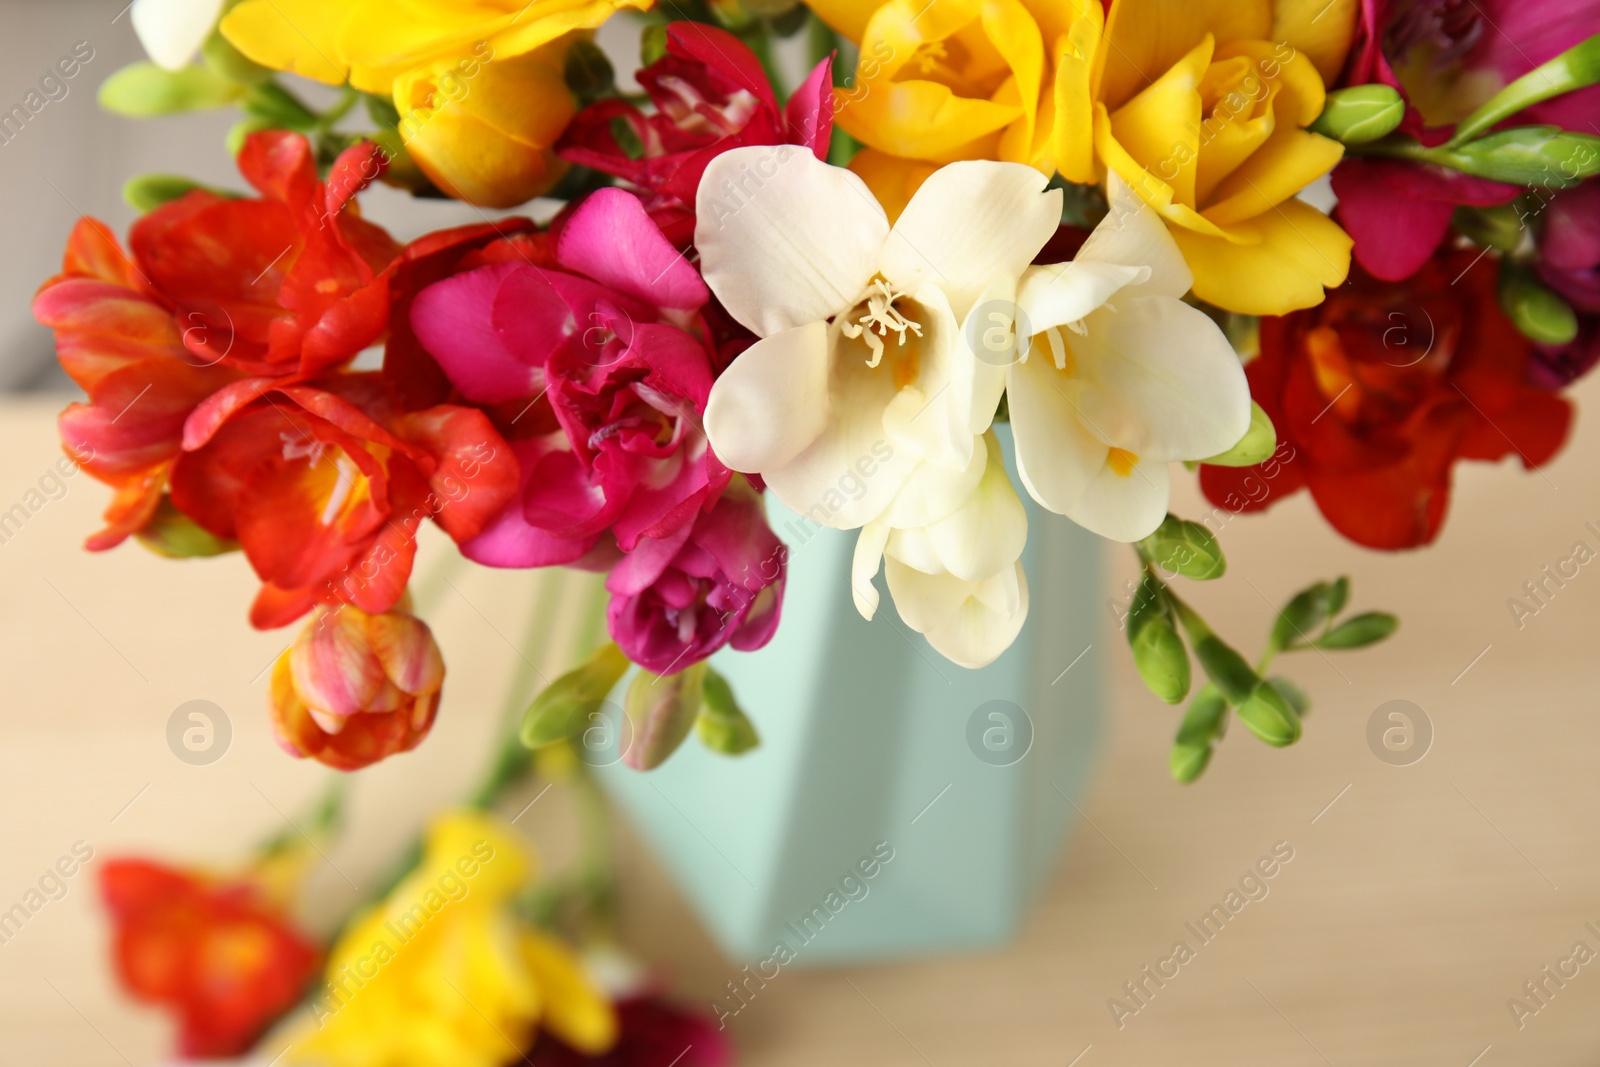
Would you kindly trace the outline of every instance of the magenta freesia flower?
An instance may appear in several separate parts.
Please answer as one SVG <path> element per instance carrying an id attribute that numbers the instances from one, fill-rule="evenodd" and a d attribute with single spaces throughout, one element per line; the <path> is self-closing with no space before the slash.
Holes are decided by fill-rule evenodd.
<path id="1" fill-rule="evenodd" d="M 1383 83 L 1397 88 L 1407 100 L 1408 111 L 1400 130 L 1432 146 L 1448 140 L 1458 122 L 1505 85 L 1585 39 L 1600 23 L 1600 0 L 1364 0 L 1344 84 Z M 1446 235 L 1456 206 L 1491 206 L 1510 202 L 1522 191 L 1519 187 L 1472 177 L 1429 164 L 1349 157 L 1333 171 L 1333 188 L 1339 199 L 1338 218 L 1354 241 L 1354 256 L 1371 274 L 1388 281 L 1409 277 L 1430 257 Z M 1586 133 L 1600 108 L 1600 88 L 1592 87 L 1536 104 L 1508 121 L 1512 125 L 1547 123 Z"/>
<path id="2" fill-rule="evenodd" d="M 1588 180 L 1577 187 L 1556 193 L 1541 212 L 1542 222 L 1538 244 L 1539 258 L 1537 271 L 1542 281 L 1569 303 L 1577 314 L 1579 326 L 1577 337 L 1566 346 L 1536 345 L 1531 371 L 1534 382 L 1550 388 L 1563 388 L 1591 370 L 1600 360 L 1600 180 Z"/>
<path id="3" fill-rule="evenodd" d="M 730 474 L 711 454 L 699 422 L 714 377 L 700 312 L 709 294 L 696 269 L 670 245 L 633 194 L 608 188 L 589 197 L 561 227 L 553 269 L 521 261 L 496 263 L 437 282 L 418 295 L 410 317 L 414 332 L 466 400 L 515 412 L 508 428 L 520 467 L 521 492 L 481 535 L 461 546 L 469 559 L 505 568 L 606 562 L 644 537 L 663 538 L 683 528 L 725 488 Z"/>
<path id="4" fill-rule="evenodd" d="M 713 510 L 700 514 L 693 523 L 664 538 L 643 538 L 612 572 L 606 584 L 613 595 L 608 612 L 609 631 L 630 660 L 657 674 L 675 673 L 711 655 L 726 644 L 744 652 L 765 646 L 779 623 L 787 557 L 786 549 L 765 521 L 759 495 L 742 480 L 731 487 Z"/>
<path id="5" fill-rule="evenodd" d="M 819 62 L 785 106 L 781 108 L 757 56 L 734 34 L 696 22 L 675 22 L 668 26 L 666 55 L 636 74 L 656 109 L 647 115 L 625 100 L 610 97 L 587 107 L 574 118 L 557 150 L 564 159 L 619 177 L 646 192 L 650 211 L 677 245 L 686 246 L 693 238 L 695 196 L 707 165 L 720 153 L 743 146 L 793 144 L 809 148 L 820 160 L 827 157 L 833 124 L 831 58 Z M 613 123 L 623 121 L 643 150 L 636 159 L 618 140 Z"/>

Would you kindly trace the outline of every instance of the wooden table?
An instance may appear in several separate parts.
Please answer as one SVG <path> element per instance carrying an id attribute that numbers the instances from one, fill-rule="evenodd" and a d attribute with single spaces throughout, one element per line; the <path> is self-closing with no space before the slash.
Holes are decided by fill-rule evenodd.
<path id="1" fill-rule="evenodd" d="M 1356 550 L 1329 532 L 1304 496 L 1224 529 L 1229 577 L 1192 595 L 1220 630 L 1251 646 L 1265 634 L 1275 604 L 1314 578 L 1352 574 L 1355 606 L 1397 609 L 1405 625 L 1389 645 L 1352 656 L 1300 654 L 1288 666 L 1317 701 L 1302 743 L 1277 752 L 1233 730 L 1201 784 L 1183 789 L 1167 780 L 1166 755 L 1178 714 L 1143 693 L 1108 621 L 1101 643 L 1111 678 L 1110 743 L 1080 831 L 1018 945 L 1004 952 L 828 972 L 787 971 L 730 1024 L 745 1063 L 761 1065 L 1274 1065 L 1593 1065 L 1600 1057 L 1600 962 L 1582 968 L 1518 1026 L 1507 1003 L 1584 941 L 1600 952 L 1598 834 L 1600 565 L 1585 567 L 1519 628 L 1506 602 L 1582 540 L 1599 549 L 1600 422 L 1582 421 L 1564 456 L 1541 475 L 1508 465 L 1461 468 L 1453 514 L 1437 548 L 1410 556 Z M 264 718 L 265 672 L 285 637 L 250 631 L 243 616 L 254 582 L 238 557 L 176 564 L 132 547 L 93 557 L 77 548 L 105 501 L 105 490 L 79 475 L 0 546 L 0 633 L 7 707 L 0 753 L 0 910 L 10 907 L 80 840 L 98 857 L 0 949 L 0 1066 L 146 1064 L 164 1048 L 165 1022 L 121 998 L 105 966 L 106 929 L 92 883 L 99 858 L 134 850 L 220 865 L 286 825 L 322 787 L 326 774 L 275 749 Z M 438 590 L 430 616 L 451 668 L 447 704 L 433 737 L 416 753 L 364 773 L 354 794 L 350 831 L 312 878 L 313 920 L 325 926 L 370 883 L 427 810 L 456 796 L 482 767 L 530 595 L 530 577 L 424 563 Z M 709 1001 L 738 969 L 715 950 L 653 860 L 624 838 L 627 934 L 687 998 Z M 0 513 L 25 500 L 58 456 L 51 420 L 61 401 L 11 400 L 0 406 Z M 180 703 L 209 699 L 226 710 L 234 733 L 226 758 L 208 766 L 186 766 L 167 748 L 167 720 Z M 1422 707 L 1436 732 L 1429 754 L 1411 766 L 1386 765 L 1368 746 L 1368 717 L 1396 698 Z M 1209 944 L 1189 929 L 1281 841 L 1294 855 Z M 573 849 L 569 812 L 557 791 L 518 823 L 556 865 Z M 1195 951 L 1187 964 L 1162 963 L 1181 939 Z M 1118 551 L 1106 594 L 1132 570 Z M 1194 491 L 1182 488 L 1174 510 L 1198 513 Z M 1151 992 L 1142 1007 L 1123 988 L 1137 979 Z M 1178 971 L 1157 988 L 1143 967 Z M 1114 1022 L 1110 998 L 1140 1009 Z"/>

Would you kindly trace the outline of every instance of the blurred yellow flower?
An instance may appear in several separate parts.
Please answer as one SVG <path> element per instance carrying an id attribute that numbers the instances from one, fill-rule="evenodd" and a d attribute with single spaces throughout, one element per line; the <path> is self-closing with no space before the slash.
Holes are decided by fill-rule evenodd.
<path id="1" fill-rule="evenodd" d="M 1344 148 L 1337 142 L 1304 130 L 1322 111 L 1326 80 L 1338 75 L 1353 31 L 1355 0 L 1115 0 L 1096 61 L 1094 136 L 1098 158 L 1162 215 L 1195 275 L 1194 294 L 1220 307 L 1249 314 L 1281 314 L 1320 303 L 1325 288 L 1342 283 L 1348 271 L 1351 241 L 1338 225 L 1294 196 L 1337 164 Z"/>
<path id="2" fill-rule="evenodd" d="M 850 86 L 835 91 L 839 125 L 865 144 L 891 156 L 930 164 L 968 159 L 994 159 L 1024 163 L 1080 181 L 1093 180 L 1089 89 L 1093 55 L 1104 20 L 1099 0 L 847 0 L 815 0 L 810 6 L 829 24 L 861 46 L 858 66 Z"/>
<path id="3" fill-rule="evenodd" d="M 311 1006 L 318 1027 L 299 1035 L 290 1048 L 289 1061 L 331 1067 L 497 1067 L 521 1060 L 541 1028 L 589 1055 L 603 1052 L 616 1040 L 616 1022 L 610 1005 L 588 982 L 575 958 L 559 943 L 518 922 L 508 904 L 532 873 L 533 859 L 511 830 L 499 821 L 478 811 L 441 815 L 429 829 L 421 864 L 380 903 L 352 923 L 330 953 L 325 982 Z"/>
<path id="4" fill-rule="evenodd" d="M 549 190 L 563 171 L 549 150 L 569 122 L 576 106 L 562 76 L 567 48 L 618 10 L 649 8 L 651 0 L 328 0 L 243 0 L 222 19 L 221 33 L 246 56 L 266 66 L 392 98 L 401 116 L 400 133 L 426 175 L 447 192 L 484 206 L 511 207 Z"/>

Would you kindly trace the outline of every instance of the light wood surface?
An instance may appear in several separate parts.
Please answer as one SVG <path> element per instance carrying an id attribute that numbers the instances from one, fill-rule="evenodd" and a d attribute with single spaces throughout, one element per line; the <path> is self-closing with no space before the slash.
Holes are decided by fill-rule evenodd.
<path id="1" fill-rule="evenodd" d="M 1279 602 L 1314 578 L 1352 574 L 1355 607 L 1396 609 L 1405 620 L 1398 637 L 1376 651 L 1283 661 L 1317 702 L 1300 745 L 1276 752 L 1234 729 L 1201 784 L 1183 789 L 1167 780 L 1166 753 L 1179 716 L 1141 691 L 1103 603 L 1083 605 L 1108 622 L 1096 647 L 1110 676 L 1107 749 L 1081 827 L 1016 947 L 972 956 L 821 972 L 784 971 L 729 1025 L 746 1064 L 764 1065 L 1170 1065 L 1591 1065 L 1600 1061 L 1600 960 L 1582 968 L 1519 1030 L 1506 1003 L 1583 941 L 1600 952 L 1600 852 L 1598 842 L 1600 562 L 1585 567 L 1519 630 L 1506 603 L 1581 540 L 1600 550 L 1600 423 L 1583 420 L 1565 454 L 1542 475 L 1509 465 L 1464 467 L 1442 542 L 1423 554 L 1373 555 L 1339 541 L 1302 497 L 1223 529 L 1230 574 L 1191 596 L 1220 630 L 1253 651 Z M 165 1021 L 121 998 L 105 966 L 106 928 L 95 902 L 94 873 L 103 857 L 137 851 L 220 865 L 286 825 L 323 786 L 325 774 L 276 750 L 264 719 L 265 671 L 286 637 L 250 631 L 243 616 L 254 582 L 240 558 L 172 564 L 132 546 L 94 557 L 78 549 L 105 502 L 105 490 L 79 475 L 0 548 L 0 642 L 5 712 L 0 740 L 0 911 L 19 899 L 79 840 L 98 857 L 0 950 L 0 1066 L 147 1064 L 164 1049 Z M 428 810 L 456 796 L 480 772 L 531 602 L 558 603 L 560 589 L 464 565 L 440 573 L 436 542 L 421 565 L 437 591 L 428 614 L 450 663 L 444 712 L 425 746 L 359 777 L 349 832 L 313 877 L 314 921 L 326 925 L 370 883 Z M 627 936 L 687 998 L 710 1002 L 738 969 L 716 952 L 654 862 L 623 834 Z M 21 501 L 58 456 L 51 419 L 61 400 L 0 403 L 0 512 Z M 1419 704 L 1436 730 L 1431 752 L 1411 767 L 1387 766 L 1367 746 L 1368 716 L 1393 698 Z M 195 698 L 224 707 L 234 730 L 227 756 L 207 767 L 181 764 L 164 740 L 172 709 Z M 1188 929 L 1281 841 L 1294 850 L 1291 859 L 1208 945 Z M 1182 939 L 1196 952 L 1119 1030 L 1106 1003 Z M 557 789 L 517 822 L 556 866 L 573 848 L 570 812 Z M 1133 570 L 1125 553 L 1111 553 L 1106 596 Z M 1186 486 L 1174 510 L 1200 511 Z"/>

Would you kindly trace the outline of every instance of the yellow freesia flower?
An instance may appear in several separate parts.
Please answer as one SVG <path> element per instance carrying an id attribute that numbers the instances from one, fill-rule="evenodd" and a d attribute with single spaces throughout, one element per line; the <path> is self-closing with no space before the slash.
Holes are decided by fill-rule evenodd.
<path id="1" fill-rule="evenodd" d="M 1281 314 L 1321 302 L 1325 288 L 1342 283 L 1348 273 L 1351 240 L 1335 223 L 1294 196 L 1337 164 L 1344 150 L 1339 143 L 1304 130 L 1322 111 L 1326 80 L 1336 76 L 1348 48 L 1355 12 L 1354 0 L 1121 0 L 1115 0 L 1096 61 L 1094 134 L 1097 156 L 1164 218 L 1195 276 L 1194 294 L 1220 307 L 1249 314 Z"/>
<path id="2" fill-rule="evenodd" d="M 876 151 L 907 162 L 865 164 L 871 173 L 913 173 L 916 167 L 968 159 L 994 159 L 1024 163 L 1083 182 L 1093 178 L 1089 88 L 1094 51 L 1103 25 L 1101 0 L 886 0 L 815 0 L 810 6 L 831 26 L 860 45 L 860 59 L 851 86 L 836 91 L 837 120 L 845 130 Z"/>
<path id="3" fill-rule="evenodd" d="M 484 206 L 511 207 L 549 190 L 564 170 L 549 150 L 569 122 L 576 105 L 561 75 L 567 48 L 619 9 L 647 9 L 653 0 L 243 0 L 222 19 L 221 32 L 239 50 L 258 63 L 331 84 L 348 83 L 366 92 L 392 97 L 401 116 L 400 132 L 424 173 L 448 193 Z"/>
<path id="4" fill-rule="evenodd" d="M 616 1021 L 610 1005 L 588 982 L 575 959 L 561 944 L 520 924 L 507 905 L 530 876 L 534 860 L 506 825 L 480 812 L 458 812 L 439 817 L 429 830 L 421 864 L 380 903 L 349 926 L 331 952 L 324 986 L 311 1005 L 317 1027 L 302 1034 L 291 1044 L 288 1061 L 330 1067 L 497 1067 L 522 1060 L 539 1029 L 548 1030 L 570 1045 L 593 1055 L 605 1051 L 616 1039 Z"/>

